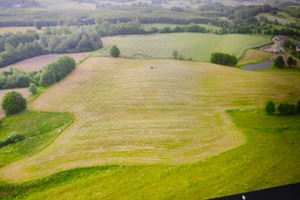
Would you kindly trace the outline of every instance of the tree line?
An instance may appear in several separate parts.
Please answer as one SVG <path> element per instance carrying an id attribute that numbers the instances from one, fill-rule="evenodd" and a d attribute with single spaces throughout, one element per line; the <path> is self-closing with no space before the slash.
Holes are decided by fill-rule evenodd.
<path id="1" fill-rule="evenodd" d="M 0 89 L 26 88 L 32 83 L 36 86 L 46 87 L 59 81 L 69 74 L 75 67 L 75 62 L 73 58 L 66 56 L 60 56 L 56 61 L 49 64 L 44 67 L 38 71 L 34 71 L 26 73 L 25 71 L 15 68 L 10 68 L 9 71 L 0 71 Z"/>
<path id="2" fill-rule="evenodd" d="M 295 106 L 295 104 L 291 104 L 287 102 L 282 102 L 278 105 L 277 110 L 280 115 L 289 115 L 300 114 L 300 99 Z M 270 101 L 267 102 L 265 108 L 265 112 L 268 114 L 272 114 L 276 112 L 276 110 L 274 102 L 270 100 Z"/>
<path id="3" fill-rule="evenodd" d="M 88 51 L 92 51 L 101 48 L 102 44 L 99 32 L 94 29 L 90 29 L 70 27 L 57 27 L 52 29 L 46 28 L 40 35 L 35 32 L 31 32 L 11 34 L 7 34 L 0 37 L 0 67 L 6 66 L 25 59 L 44 54 L 53 53 L 71 53 Z"/>

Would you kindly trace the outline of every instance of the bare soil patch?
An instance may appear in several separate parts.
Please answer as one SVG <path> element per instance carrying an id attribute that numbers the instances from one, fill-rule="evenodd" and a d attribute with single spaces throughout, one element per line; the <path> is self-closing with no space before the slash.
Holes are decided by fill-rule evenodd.
<path id="1" fill-rule="evenodd" d="M 115 36 L 108 36 L 106 37 L 102 37 L 101 40 L 103 44 L 103 46 L 104 46 L 110 42 L 114 37 L 115 39 Z"/>
<path id="2" fill-rule="evenodd" d="M 28 88 L 18 88 L 16 89 L 10 89 L 4 90 L 0 90 L 0 101 L 1 103 L 3 98 L 8 92 L 15 91 L 21 93 L 23 97 L 27 99 L 27 100 L 31 98 L 31 94 L 28 90 Z M 4 116 L 4 113 L 1 106 L 0 107 L 0 117 Z"/>
<path id="3" fill-rule="evenodd" d="M 37 32 L 41 32 L 42 30 L 43 29 L 39 30 L 35 28 L 37 27 L 1 27 L 0 30 L 0 34 L 10 33 L 14 33 L 21 32 L 23 33 L 27 31 L 28 30 L 33 30 Z"/>
<path id="4" fill-rule="evenodd" d="M 22 69 L 27 72 L 30 71 L 35 71 L 39 70 L 46 65 L 52 62 L 53 62 L 59 57 L 63 55 L 66 55 L 72 57 L 76 62 L 77 63 L 85 58 L 91 54 L 91 52 L 83 52 L 81 53 L 61 54 L 51 54 L 38 56 L 21 61 L 11 65 L 0 68 L 1 71 L 6 71 L 10 68 L 8 67 L 18 68 Z"/>

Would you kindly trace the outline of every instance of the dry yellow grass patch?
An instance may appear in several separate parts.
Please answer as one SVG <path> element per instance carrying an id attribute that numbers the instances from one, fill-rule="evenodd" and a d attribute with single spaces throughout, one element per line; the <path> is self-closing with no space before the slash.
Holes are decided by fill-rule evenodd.
<path id="1" fill-rule="evenodd" d="M 48 147 L 34 156 L 8 165 L 0 169 L 0 178 L 7 181 L 22 181 L 40 177 L 71 168 L 96 165 L 123 164 L 151 164 L 156 163 L 176 164 L 191 163 L 209 157 L 238 146 L 245 142 L 244 136 L 231 121 L 225 112 L 226 109 L 262 107 L 269 98 L 277 101 L 300 98 L 300 84 L 299 73 L 281 72 L 250 72 L 211 64 L 170 60 L 133 60 L 92 57 L 79 66 L 73 73 L 41 95 L 36 101 L 31 104 L 30 109 L 60 112 L 72 112 L 76 118 L 75 123 L 63 133 Z"/>
<path id="2" fill-rule="evenodd" d="M 272 53 L 262 51 L 253 49 L 249 49 L 249 51 L 248 49 L 240 60 L 239 60 L 237 65 L 245 65 L 251 63 L 253 63 L 262 62 L 271 58 L 275 55 Z"/>
<path id="3" fill-rule="evenodd" d="M 1 27 L 0 30 L 0 34 L 11 33 L 15 33 L 20 32 L 24 33 L 28 30 L 33 30 L 39 32 L 43 31 L 41 30 L 36 29 L 36 27 Z"/>

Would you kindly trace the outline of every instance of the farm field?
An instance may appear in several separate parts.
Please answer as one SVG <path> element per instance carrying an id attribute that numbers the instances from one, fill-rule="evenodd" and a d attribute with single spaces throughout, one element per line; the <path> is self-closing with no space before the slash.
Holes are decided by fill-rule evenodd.
<path id="1" fill-rule="evenodd" d="M 271 59 L 269 58 L 274 58 L 274 54 L 272 53 L 261 51 L 262 50 L 249 49 L 244 53 L 243 57 L 241 57 L 238 61 L 237 65 L 239 66 L 249 64 L 255 63 L 259 63 Z"/>
<path id="2" fill-rule="evenodd" d="M 173 33 L 169 34 L 140 35 L 124 36 L 120 36 L 116 37 L 105 47 L 101 49 L 94 54 L 96 56 L 109 56 L 109 50 L 112 45 L 117 45 L 121 52 L 121 56 L 131 58 L 139 58 L 143 57 L 148 58 L 171 58 L 173 50 L 176 50 L 187 59 L 192 58 L 193 60 L 209 62 L 212 51 L 213 52 L 220 52 L 232 54 L 238 57 L 241 57 L 247 49 L 267 44 L 271 42 L 270 36 L 260 35 L 242 35 L 236 34 L 218 35 L 212 34 L 190 33 Z"/>
<path id="3" fill-rule="evenodd" d="M 277 103 L 286 100 L 296 103 L 300 96 L 300 73 L 296 71 L 280 71 L 255 73 L 233 68 L 204 63 L 167 60 L 145 60 L 100 58 L 92 57 L 83 63 L 69 76 L 43 93 L 38 99 L 31 104 L 30 109 L 57 112 L 71 112 L 75 117 L 74 124 L 65 131 L 62 135 L 43 151 L 33 156 L 7 165 L 0 169 L 0 176 L 3 181 L 16 182 L 38 178 L 67 169 L 97 165 L 113 165 L 117 164 L 136 165 L 169 164 L 173 165 L 196 162 L 219 154 L 223 152 L 246 143 L 247 139 L 242 131 L 232 123 L 231 119 L 225 111 L 231 109 L 250 109 L 257 108 L 262 109 L 267 100 L 272 99 Z"/>
<path id="4" fill-rule="evenodd" d="M 300 98 L 299 70 L 254 72 L 245 71 L 233 68 L 204 63 L 168 60 L 144 60 L 100 58 L 92 57 L 83 63 L 69 76 L 43 93 L 38 99 L 31 104 L 30 109 L 59 112 L 69 112 L 75 115 L 74 124 L 67 129 L 48 147 L 36 155 L 11 163 L 0 169 L 1 181 L 18 182 L 39 178 L 68 169 L 98 165 L 104 166 L 78 169 L 55 174 L 43 179 L 14 185 L 0 184 L 0 188 L 7 192 L 8 198 L 12 195 L 30 199 L 98 198 L 133 199 L 192 198 L 209 198 L 291 183 L 299 182 L 299 130 L 300 116 L 267 116 L 262 112 L 265 102 L 272 98 L 276 104 L 285 100 L 294 103 Z"/>
<path id="5" fill-rule="evenodd" d="M 32 30 L 38 32 L 38 33 L 42 31 L 43 30 L 39 30 L 35 28 L 37 27 L 0 27 L 0 34 L 10 33 L 14 33 L 21 32 L 23 33 L 27 31 L 28 30 Z"/>
<path id="6" fill-rule="evenodd" d="M 1 71 L 8 71 L 10 67 L 17 68 L 21 69 L 27 72 L 32 71 L 37 71 L 41 69 L 48 64 L 57 60 L 58 57 L 65 55 L 72 57 L 76 62 L 77 63 L 79 62 L 91 54 L 91 52 L 85 52 L 81 53 L 76 53 L 56 54 L 51 54 L 38 56 L 31 58 L 15 63 L 11 65 L 0 68 Z"/>

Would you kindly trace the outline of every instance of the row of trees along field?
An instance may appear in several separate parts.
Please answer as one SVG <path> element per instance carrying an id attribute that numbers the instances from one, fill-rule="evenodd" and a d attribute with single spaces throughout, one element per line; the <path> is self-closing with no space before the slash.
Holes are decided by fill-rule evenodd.
<path id="1" fill-rule="evenodd" d="M 25 33 L 5 34 L 0 36 L 0 67 L 8 65 L 24 59 L 44 54 L 51 53 L 71 53 L 88 51 L 92 51 L 101 48 L 102 46 L 100 35 L 95 29 L 88 29 L 73 27 L 59 27 L 55 28 L 46 28 L 40 35 L 33 31 L 29 31 Z"/>
<path id="2" fill-rule="evenodd" d="M 24 88 L 27 88 L 32 83 L 37 86 L 41 86 L 46 87 L 59 81 L 70 73 L 74 69 L 76 64 L 73 58 L 66 56 L 61 56 L 56 61 L 49 64 L 42 68 L 42 70 L 29 72 L 27 73 L 22 70 L 15 68 L 10 68 L 9 71 L 0 71 L 0 89 Z"/>

